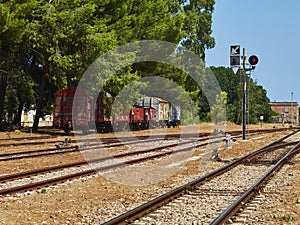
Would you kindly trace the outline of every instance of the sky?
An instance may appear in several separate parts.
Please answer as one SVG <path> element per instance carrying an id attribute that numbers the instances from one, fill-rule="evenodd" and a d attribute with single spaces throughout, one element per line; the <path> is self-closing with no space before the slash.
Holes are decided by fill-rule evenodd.
<path id="1" fill-rule="evenodd" d="M 257 55 L 260 61 L 250 76 L 267 91 L 267 95 L 270 101 L 291 101 L 292 99 L 300 104 L 300 0 L 253 0 L 249 1 L 243 0 L 216 0 L 215 9 L 213 14 L 212 35 L 215 38 L 216 44 L 214 48 L 206 51 L 206 66 L 222 66 L 229 67 L 229 54 L 231 45 L 240 45 L 241 49 L 246 48 L 247 59 L 252 55 Z"/>

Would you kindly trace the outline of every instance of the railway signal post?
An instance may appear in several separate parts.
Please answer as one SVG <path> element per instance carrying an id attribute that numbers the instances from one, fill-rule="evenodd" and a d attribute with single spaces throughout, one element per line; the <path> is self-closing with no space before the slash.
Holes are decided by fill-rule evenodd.
<path id="1" fill-rule="evenodd" d="M 246 48 L 243 48 L 243 54 L 244 55 L 240 56 L 240 45 L 233 45 L 231 46 L 230 47 L 230 64 L 231 68 L 235 74 L 239 71 L 241 71 L 242 75 L 243 94 L 242 95 L 242 139 L 245 140 L 246 138 L 246 110 L 246 101 L 247 87 L 247 83 L 248 79 L 247 72 L 250 71 L 250 72 L 255 69 L 255 67 L 258 62 L 258 57 L 254 55 L 253 55 L 249 57 L 249 62 L 250 66 L 251 67 L 247 68 L 246 57 Z M 242 68 L 240 60 L 242 57 Z"/>

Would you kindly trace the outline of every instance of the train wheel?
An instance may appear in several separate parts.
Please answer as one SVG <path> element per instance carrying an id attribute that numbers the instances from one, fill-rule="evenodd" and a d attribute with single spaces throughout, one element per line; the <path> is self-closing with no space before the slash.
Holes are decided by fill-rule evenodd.
<path id="1" fill-rule="evenodd" d="M 70 129 L 69 124 L 65 124 L 63 127 L 63 129 L 66 135 L 70 135 Z"/>

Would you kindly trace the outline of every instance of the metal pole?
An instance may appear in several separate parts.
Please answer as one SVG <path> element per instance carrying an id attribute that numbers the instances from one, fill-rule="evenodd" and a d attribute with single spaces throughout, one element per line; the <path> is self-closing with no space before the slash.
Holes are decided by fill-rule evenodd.
<path id="1" fill-rule="evenodd" d="M 247 125 L 249 128 L 250 122 L 250 101 L 249 96 L 250 90 L 250 86 L 247 85 L 246 95 L 247 99 L 246 101 L 247 103 L 247 109 L 246 113 L 247 117 Z M 246 75 L 246 80 L 247 78 L 246 83 L 248 80 L 249 79 L 250 79 L 251 75 L 251 69 L 248 75 L 247 74 L 245 71 Z M 248 130 L 247 133 L 248 136 L 250 134 L 250 130 Z M 249 75 L 249 78 L 248 77 Z"/>
<path id="2" fill-rule="evenodd" d="M 293 108 L 293 92 L 291 92 L 291 125 L 293 125 L 294 120 L 294 116 L 293 113 L 294 115 Z"/>
<path id="3" fill-rule="evenodd" d="M 247 87 L 246 82 L 246 50 L 247 49 L 243 48 L 243 79 L 242 77 L 243 83 L 243 90 L 242 107 L 242 139 L 245 140 L 246 138 L 246 91 Z"/>

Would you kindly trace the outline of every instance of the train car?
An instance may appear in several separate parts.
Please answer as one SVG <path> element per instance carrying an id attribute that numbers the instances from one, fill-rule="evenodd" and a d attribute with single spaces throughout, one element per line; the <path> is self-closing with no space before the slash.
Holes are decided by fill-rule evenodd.
<path id="1" fill-rule="evenodd" d="M 116 113 L 115 111 L 114 113 L 110 118 L 112 126 L 114 131 L 119 131 L 128 130 L 129 118 L 129 114 L 130 114 L 129 110 L 123 109 L 118 109 Z"/>
<path id="2" fill-rule="evenodd" d="M 111 120 L 105 116 L 106 113 L 102 98 L 98 97 L 97 100 L 93 99 L 84 92 L 85 91 L 80 90 L 73 86 L 72 86 L 65 89 L 59 90 L 54 94 L 54 115 L 53 124 L 55 128 L 59 128 L 64 130 L 68 135 L 73 128 L 81 130 L 84 134 L 90 129 L 95 127 L 98 132 L 112 132 L 112 127 Z M 74 110 L 76 117 L 72 116 L 73 104 L 75 104 Z M 74 96 L 76 92 L 76 100 L 79 103 L 74 102 Z M 78 105 L 78 107 L 75 106 Z"/>
<path id="3" fill-rule="evenodd" d="M 166 100 L 158 97 L 151 97 L 147 96 L 143 98 L 143 99 L 136 103 L 136 105 L 142 108 L 152 108 L 156 111 L 155 115 L 151 118 L 150 122 L 150 126 L 154 128 L 155 127 L 169 127 L 173 126 L 174 127 L 179 125 L 180 123 L 180 113 L 181 111 L 179 106 L 176 106 L 172 104 Z"/>
<path id="4" fill-rule="evenodd" d="M 145 96 L 139 101 L 135 103 L 135 107 L 138 108 L 151 108 L 153 112 L 155 111 L 155 113 L 153 113 L 152 114 L 149 121 L 149 126 L 151 126 L 151 128 L 160 127 L 165 127 L 166 123 L 166 122 L 168 119 L 168 102 L 165 100 L 157 97 L 153 97 Z"/>
<path id="5" fill-rule="evenodd" d="M 120 109 L 118 115 L 115 115 L 111 117 L 111 123 L 114 131 L 135 130 L 137 130 L 148 129 L 150 124 L 153 120 L 156 115 L 156 111 L 154 108 L 148 107 L 133 106 L 129 111 L 125 109 Z"/>
<path id="6" fill-rule="evenodd" d="M 129 125 L 131 130 L 149 129 L 150 125 L 154 120 L 156 117 L 156 113 L 157 113 L 155 109 L 151 107 L 140 107 L 136 106 L 130 110 L 129 117 Z"/>
<path id="7" fill-rule="evenodd" d="M 73 104 L 74 103 L 76 107 L 76 103 L 74 101 L 74 96 L 76 92 L 77 88 L 72 86 L 65 89 L 59 90 L 54 94 L 54 109 L 53 126 L 57 128 L 62 128 L 68 135 L 70 131 L 75 127 L 84 131 L 85 133 L 89 126 L 89 122 L 91 121 L 91 112 L 92 108 L 88 96 L 82 91 L 78 90 L 77 95 L 77 100 L 80 102 L 77 107 L 74 108 L 77 116 L 75 117 L 72 116 Z"/>
<path id="8" fill-rule="evenodd" d="M 111 132 L 113 131 L 112 122 L 106 115 L 106 111 L 104 106 L 103 99 L 100 97 L 98 97 L 96 101 L 96 104 L 94 114 L 94 120 L 90 121 L 90 126 L 91 128 L 93 124 L 91 123 L 95 123 L 97 133 L 104 133 Z"/>
<path id="9" fill-rule="evenodd" d="M 172 127 L 176 127 L 180 125 L 181 110 L 180 106 L 174 106 L 173 104 L 169 103 L 168 116 L 168 120 L 166 124 L 168 128 L 172 126 Z"/>
<path id="10" fill-rule="evenodd" d="M 152 105 L 157 111 L 157 116 L 155 122 L 156 127 L 164 127 L 166 126 L 168 122 L 169 116 L 168 117 L 169 102 L 163 99 L 156 97 L 150 97 L 152 98 L 151 103 L 152 101 Z"/>
<path id="11" fill-rule="evenodd" d="M 175 106 L 163 99 L 156 97 L 143 97 L 140 101 L 135 103 L 129 112 L 125 110 L 120 110 L 117 115 L 107 117 L 106 108 L 102 98 L 98 97 L 96 101 L 89 96 L 83 91 L 72 86 L 65 89 L 57 91 L 54 95 L 54 114 L 53 123 L 54 127 L 63 129 L 68 135 L 72 128 L 81 129 L 85 133 L 91 128 L 96 126 L 97 132 L 109 132 L 123 130 L 129 127 L 132 130 L 138 130 L 159 127 L 164 127 L 177 126 L 180 122 L 180 108 Z M 79 103 L 74 102 L 74 96 L 76 92 L 76 100 Z M 75 112 L 76 117 L 71 113 Z"/>

